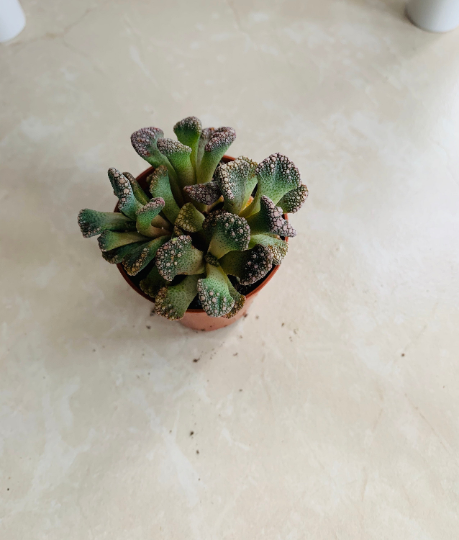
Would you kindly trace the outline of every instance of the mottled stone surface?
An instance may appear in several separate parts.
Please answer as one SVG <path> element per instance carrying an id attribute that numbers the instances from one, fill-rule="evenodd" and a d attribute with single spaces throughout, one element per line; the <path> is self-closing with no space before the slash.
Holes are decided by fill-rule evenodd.
<path id="1" fill-rule="evenodd" d="M 176 2 L 23 0 L 29 25 L 18 38 L 0 47 L 1 276 L 0 449 L 0 538 L 7 540 L 304 540 L 453 540 L 459 528 L 459 312 L 458 246 L 459 138 L 459 31 L 437 36 L 417 30 L 403 17 L 403 3 L 397 0 L 263 1 L 224 0 Z M 77 212 L 85 207 L 111 211 L 115 202 L 106 172 L 110 166 L 137 174 L 147 166 L 131 148 L 129 134 L 144 126 L 159 126 L 172 138 L 175 121 L 196 114 L 206 126 L 234 126 L 238 135 L 230 153 L 259 161 L 277 151 L 292 158 L 311 194 L 303 209 L 290 220 L 298 232 L 278 274 L 252 306 L 249 316 L 223 330 L 203 335 L 149 314 L 151 306 L 129 288 L 114 267 L 102 260 L 95 240 L 83 240 L 77 225 Z"/>

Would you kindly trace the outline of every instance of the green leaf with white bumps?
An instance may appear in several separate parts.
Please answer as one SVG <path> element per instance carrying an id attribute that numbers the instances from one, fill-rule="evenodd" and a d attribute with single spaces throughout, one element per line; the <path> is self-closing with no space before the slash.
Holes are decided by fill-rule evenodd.
<path id="1" fill-rule="evenodd" d="M 187 203 L 182 207 L 178 216 L 175 222 L 175 226 L 176 226 L 187 232 L 191 233 L 196 232 L 202 229 L 202 225 L 205 218 L 203 214 L 197 210 L 195 206 L 191 203 Z"/>
<path id="2" fill-rule="evenodd" d="M 197 178 L 198 176 L 198 172 L 201 161 L 204 154 L 205 148 L 211 137 L 215 131 L 215 128 L 212 127 L 203 129 L 202 130 L 198 144 L 198 148 L 196 162 L 196 166 Z"/>
<path id="3" fill-rule="evenodd" d="M 168 239 L 168 237 L 161 236 L 163 237 L 156 238 L 145 244 L 143 244 L 132 251 L 125 257 L 122 264 L 128 274 L 132 276 L 136 275 L 142 270 L 147 267 L 154 258 L 158 250 Z"/>
<path id="4" fill-rule="evenodd" d="M 199 279 L 197 286 L 199 300 L 200 300 L 204 310 L 210 317 L 220 317 L 229 313 L 234 306 L 235 300 L 231 294 L 228 287 L 228 281 L 226 276 L 220 267 L 206 264 L 206 278 Z"/>
<path id="5" fill-rule="evenodd" d="M 166 220 L 159 215 L 165 205 L 164 199 L 157 197 L 159 198 L 151 199 L 148 203 L 137 210 L 136 215 L 136 223 L 138 232 L 146 236 L 155 237 L 167 235 L 171 235 L 170 224 Z"/>
<path id="6" fill-rule="evenodd" d="M 287 157 L 277 153 L 270 156 L 264 160 L 257 166 L 256 173 L 258 184 L 257 192 L 253 201 L 241 214 L 246 217 L 258 212 L 260 207 L 261 197 L 266 196 L 276 204 L 285 194 L 294 189 L 298 188 L 301 182 L 300 178 L 300 174 L 296 166 Z"/>
<path id="7" fill-rule="evenodd" d="M 308 196 L 308 190 L 305 184 L 301 184 L 299 187 L 292 190 L 287 193 L 282 197 L 278 203 L 278 206 L 281 207 L 284 213 L 295 213 L 302 207 Z"/>
<path id="8" fill-rule="evenodd" d="M 235 276 L 239 278 L 242 285 L 251 285 L 255 283 L 265 276 L 271 269 L 273 265 L 273 256 L 271 252 L 267 247 L 260 245 L 256 245 L 253 249 L 242 251 L 233 251 L 228 253 L 219 261 L 222 268 L 226 273 Z"/>
<path id="9" fill-rule="evenodd" d="M 197 117 L 192 116 L 184 119 L 176 123 L 174 127 L 174 131 L 180 143 L 191 148 L 190 160 L 194 168 L 196 168 L 196 161 L 199 142 L 202 131 L 202 125 L 200 121 Z"/>
<path id="10" fill-rule="evenodd" d="M 101 212 L 89 209 L 80 210 L 78 217 L 78 222 L 81 231 L 84 237 L 88 238 L 99 234 L 105 230 L 116 231 L 136 231 L 135 222 L 119 212 Z"/>
<path id="11" fill-rule="evenodd" d="M 170 320 L 178 320 L 182 318 L 191 303 L 197 292 L 197 283 L 200 275 L 191 275 L 186 277 L 179 284 L 172 286 L 167 286 L 160 289 L 155 298 L 155 309 L 156 313 Z"/>
<path id="12" fill-rule="evenodd" d="M 181 196 L 177 175 L 170 161 L 159 150 L 157 146 L 159 140 L 161 140 L 164 136 L 163 130 L 153 127 L 147 127 L 136 131 L 131 136 L 131 142 L 133 147 L 139 155 L 154 167 L 166 166 L 169 174 L 171 188 L 174 195 L 179 202 Z"/>
<path id="13" fill-rule="evenodd" d="M 218 259 L 230 251 L 247 249 L 250 235 L 250 229 L 247 222 L 244 218 L 225 212 L 223 212 L 216 217 L 212 226 L 211 224 L 212 238 L 210 242 L 208 251 Z"/>
<path id="14" fill-rule="evenodd" d="M 260 202 L 260 209 L 258 213 L 251 216 L 247 219 L 252 235 L 263 234 L 272 234 L 287 237 L 292 237 L 296 236 L 296 231 L 283 216 L 282 209 L 278 207 L 266 196 L 262 196 Z"/>
<path id="15" fill-rule="evenodd" d="M 135 197 L 142 205 L 148 203 L 149 199 L 148 195 L 144 191 L 139 184 L 137 180 L 131 173 L 127 172 L 123 172 L 123 174 L 128 180 L 130 184 Z"/>
<path id="16" fill-rule="evenodd" d="M 246 297 L 238 292 L 231 283 L 227 277 L 227 284 L 229 292 L 234 301 L 233 307 L 228 313 L 223 316 L 226 318 L 231 318 L 235 316 L 243 307 L 246 301 Z"/>
<path id="17" fill-rule="evenodd" d="M 237 134 L 233 128 L 223 127 L 212 132 L 207 144 L 205 145 L 201 160 L 198 166 L 198 183 L 202 184 L 211 181 L 216 168 L 227 150 L 235 139 Z"/>
<path id="18" fill-rule="evenodd" d="M 139 285 L 142 291 L 149 296 L 154 299 L 158 292 L 162 287 L 166 286 L 168 282 L 160 275 L 158 270 L 156 266 L 153 267 L 146 277 L 140 281 Z"/>
<path id="19" fill-rule="evenodd" d="M 226 164 L 220 164 L 215 173 L 215 180 L 219 186 L 224 198 L 224 209 L 235 214 L 239 214 L 246 205 L 257 183 L 257 179 L 255 175 L 257 164 L 245 157 L 240 157 L 235 160 L 231 161 Z"/>
<path id="20" fill-rule="evenodd" d="M 108 251 L 103 251 L 102 256 L 105 260 L 111 264 L 120 264 L 124 259 L 128 255 L 139 247 L 149 242 L 147 240 L 145 237 L 141 242 L 136 242 L 121 246 Z"/>
<path id="21" fill-rule="evenodd" d="M 157 148 L 157 141 L 164 137 L 164 133 L 161 129 L 153 127 L 146 127 L 138 130 L 131 135 L 131 142 L 133 147 L 139 155 L 154 167 L 167 164 L 164 157 Z"/>
<path id="22" fill-rule="evenodd" d="M 166 156 L 172 165 L 177 174 L 179 184 L 182 188 L 186 185 L 191 185 L 195 183 L 195 172 L 190 160 L 191 148 L 171 139 L 162 139 L 158 141 L 158 148 L 162 154 Z"/>
<path id="23" fill-rule="evenodd" d="M 148 241 L 151 239 L 135 232 L 120 232 L 104 231 L 98 238 L 99 246 L 102 252 L 110 251 L 125 245 L 130 244 L 137 242 L 144 241 Z"/>
<path id="24" fill-rule="evenodd" d="M 172 239 L 161 247 L 156 254 L 156 265 L 162 277 L 168 281 L 172 281 L 177 275 L 182 274 L 190 275 L 204 272 L 204 267 L 203 252 L 193 247 L 191 237 L 184 235 Z"/>
<path id="25" fill-rule="evenodd" d="M 166 166 L 159 166 L 152 174 L 148 176 L 147 181 L 152 198 L 163 198 L 165 205 L 162 211 L 167 218 L 172 223 L 174 223 L 180 210 L 174 197 L 172 192 L 168 172 Z"/>
<path id="26" fill-rule="evenodd" d="M 136 219 L 136 212 L 143 205 L 136 199 L 129 181 L 121 172 L 114 168 L 110 168 L 108 171 L 108 175 L 112 184 L 115 194 L 119 200 L 119 210 L 128 217 L 134 220 Z"/>
<path id="27" fill-rule="evenodd" d="M 277 265 L 281 264 L 282 260 L 286 256 L 288 249 L 288 243 L 282 239 L 267 235 L 262 234 L 258 235 L 252 235 L 249 244 L 249 248 L 252 248 L 259 244 L 268 248 L 271 252 L 273 256 L 273 263 Z"/>
<path id="28" fill-rule="evenodd" d="M 184 189 L 190 199 L 199 203 L 209 206 L 218 201 L 222 194 L 219 187 L 218 183 L 214 181 L 203 184 L 197 184 L 189 186 L 185 186 Z"/>

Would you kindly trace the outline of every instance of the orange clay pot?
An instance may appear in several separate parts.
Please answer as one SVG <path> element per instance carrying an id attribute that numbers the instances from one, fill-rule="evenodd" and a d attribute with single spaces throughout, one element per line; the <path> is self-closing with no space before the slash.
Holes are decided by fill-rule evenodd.
<path id="1" fill-rule="evenodd" d="M 195 330 L 204 331 L 213 331 L 230 325 L 246 315 L 250 306 L 257 295 L 273 277 L 280 267 L 277 265 L 260 281 L 257 287 L 246 295 L 246 300 L 242 309 L 233 318 L 217 317 L 210 317 L 201 309 L 188 309 L 182 319 L 178 321 L 184 326 Z M 132 280 L 125 270 L 122 264 L 117 264 L 118 269 L 125 280 L 138 294 L 153 303 L 155 302 L 151 297 L 145 294 Z M 136 178 L 140 186 L 147 191 L 146 179 L 155 169 L 151 167 L 144 171 Z M 225 155 L 222 159 L 225 163 L 236 159 Z M 117 203 L 114 211 L 119 211 Z M 284 214 L 284 219 L 288 219 L 287 214 Z M 284 240 L 288 241 L 288 237 Z"/>

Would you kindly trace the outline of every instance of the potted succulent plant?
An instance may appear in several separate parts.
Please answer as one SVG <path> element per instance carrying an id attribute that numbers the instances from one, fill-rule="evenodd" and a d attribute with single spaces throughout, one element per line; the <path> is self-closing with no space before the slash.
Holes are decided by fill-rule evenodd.
<path id="1" fill-rule="evenodd" d="M 197 117 L 188 117 L 173 126 L 178 141 L 165 138 L 162 130 L 152 127 L 138 130 L 130 136 L 133 148 L 152 166 L 136 178 L 112 168 L 107 172 L 118 203 L 113 213 L 84 209 L 78 214 L 78 222 L 84 238 L 99 235 L 98 242 L 104 259 L 116 265 L 132 287 L 154 303 L 156 313 L 171 320 L 179 320 L 188 327 L 204 330 L 213 330 L 230 324 L 244 314 L 254 296 L 274 274 L 287 252 L 287 239 L 296 235 L 285 214 L 298 211 L 307 198 L 308 190 L 301 182 L 299 171 L 287 157 L 275 153 L 258 164 L 245 157 L 233 158 L 224 155 L 236 136 L 235 131 L 228 127 L 203 129 Z"/>

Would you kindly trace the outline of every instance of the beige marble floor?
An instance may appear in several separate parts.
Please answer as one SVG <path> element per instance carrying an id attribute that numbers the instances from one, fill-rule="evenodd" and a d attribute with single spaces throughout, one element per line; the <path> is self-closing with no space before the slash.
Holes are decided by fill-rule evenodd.
<path id="1" fill-rule="evenodd" d="M 0 453 L 0 538 L 7 540 L 259 540 L 451 540 L 458 537 L 459 479 L 459 277 L 459 152 L 459 31 L 439 36 L 418 31 L 403 17 L 403 3 L 397 0 L 227 1 L 23 0 L 29 24 L 17 39 L 0 47 L 1 276 Z M 311 194 L 305 210 L 291 219 L 300 233 L 275 280 L 253 306 L 249 317 L 222 331 L 203 335 L 150 315 L 150 304 L 129 289 L 115 270 L 100 258 L 96 242 L 82 239 L 75 216 L 82 206 L 110 210 L 114 203 L 105 172 L 111 166 L 139 174 L 145 163 L 130 149 L 129 133 L 146 125 L 159 125 L 170 135 L 175 121 L 193 113 L 207 125 L 232 125 L 239 134 L 231 153 L 259 160 L 276 151 L 287 154 L 299 168 Z"/>

